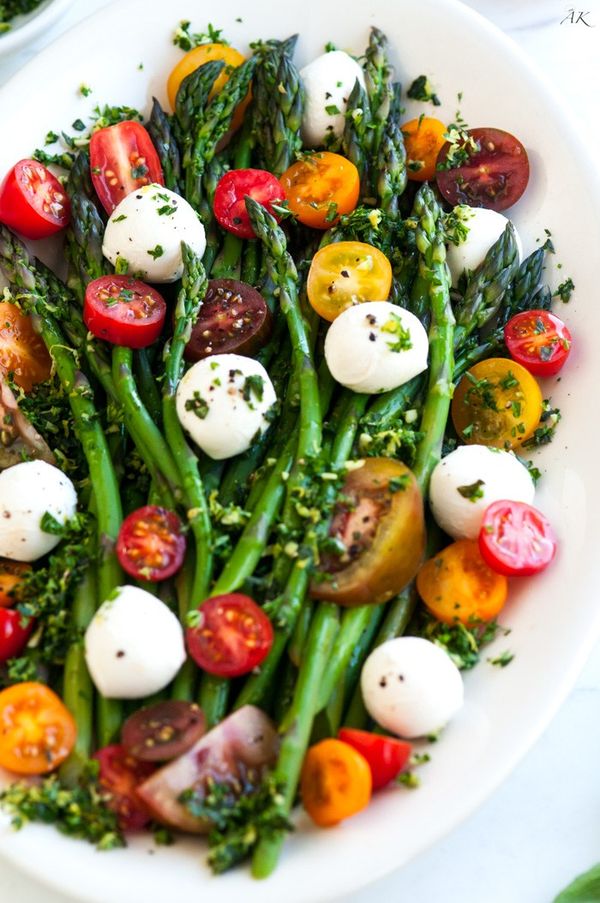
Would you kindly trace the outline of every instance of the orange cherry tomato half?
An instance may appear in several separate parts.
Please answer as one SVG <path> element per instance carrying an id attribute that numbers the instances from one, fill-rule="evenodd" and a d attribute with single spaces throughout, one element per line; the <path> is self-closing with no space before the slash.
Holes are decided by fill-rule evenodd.
<path id="1" fill-rule="evenodd" d="M 383 788 L 398 776 L 408 763 L 412 752 L 412 745 L 405 741 L 367 731 L 350 728 L 341 728 L 338 733 L 338 738 L 358 751 L 367 761 L 371 770 L 373 791 Z"/>
<path id="2" fill-rule="evenodd" d="M 408 179 L 421 182 L 431 180 L 435 177 L 438 154 L 446 142 L 445 135 L 448 128 L 440 121 L 431 117 L 423 116 L 404 123 L 401 127 L 407 155 L 407 173 Z"/>
<path id="3" fill-rule="evenodd" d="M 506 577 L 492 570 L 484 560 L 476 540 L 463 539 L 452 543 L 424 564 L 417 575 L 417 589 L 425 605 L 437 620 L 450 624 L 458 622 L 468 626 L 481 621 L 486 622 L 495 618 L 505 604 L 508 590 L 508 582 Z"/>
<path id="4" fill-rule="evenodd" d="M 504 358 L 490 358 L 477 364 L 465 373 L 455 390 L 451 409 L 452 419 L 458 435 L 467 444 L 479 444 L 507 449 L 517 448 L 533 434 L 540 421 L 543 409 L 543 400 L 541 390 L 535 378 L 520 363 Z"/>
<path id="5" fill-rule="evenodd" d="M 332 321 L 348 307 L 366 301 L 386 301 L 392 285 L 392 271 L 390 262 L 384 254 L 372 245 L 356 241 L 342 241 L 329 244 L 320 249 L 313 257 L 307 279 L 307 288 L 308 300 L 315 311 L 326 320 Z"/>
<path id="6" fill-rule="evenodd" d="M 245 57 L 237 50 L 225 44 L 219 43 L 206 43 L 198 46 L 187 52 L 170 73 L 167 83 L 167 92 L 171 107 L 174 111 L 177 94 L 183 80 L 194 71 L 204 64 L 214 60 L 225 62 L 225 67 L 214 83 L 209 96 L 209 100 L 219 93 L 229 79 L 229 74 L 232 68 L 237 68 L 245 61 Z M 232 122 L 232 130 L 235 131 L 242 123 L 245 111 L 251 100 L 251 89 L 237 107 Z"/>
<path id="7" fill-rule="evenodd" d="M 0 560 L 0 608 L 10 608 L 15 603 L 15 599 L 12 594 L 16 588 L 23 580 L 25 574 L 32 569 L 30 565 L 6 559 Z"/>
<path id="8" fill-rule="evenodd" d="M 301 774 L 300 791 L 303 805 L 312 820 L 321 827 L 332 826 L 364 809 L 370 801 L 372 786 L 371 768 L 365 757 L 350 745 L 337 739 L 330 738 L 322 741 L 309 749 L 305 758 Z"/>
<path id="9" fill-rule="evenodd" d="M 0 373 L 6 376 L 12 373 L 15 383 L 27 392 L 36 384 L 47 380 L 51 375 L 52 362 L 44 343 L 38 334 L 34 331 L 31 318 L 20 311 L 18 307 L 8 302 L 0 302 Z"/>
<path id="10" fill-rule="evenodd" d="M 0 692 L 0 766 L 15 773 L 25 775 L 41 775 L 53 771 L 68 757 L 74 746 L 76 738 L 76 728 L 74 719 L 59 697 L 45 685 L 33 681 L 14 685 Z"/>
<path id="11" fill-rule="evenodd" d="M 360 178 L 356 166 L 341 155 L 326 151 L 304 154 L 301 159 L 288 168 L 281 178 L 289 208 L 299 221 L 312 228 L 326 230 L 336 223 L 341 215 L 352 212 L 357 205 L 360 188 Z"/>

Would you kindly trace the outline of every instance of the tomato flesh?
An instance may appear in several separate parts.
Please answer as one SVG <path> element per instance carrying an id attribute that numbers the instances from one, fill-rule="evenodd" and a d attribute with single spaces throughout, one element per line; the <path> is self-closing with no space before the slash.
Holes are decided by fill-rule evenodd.
<path id="1" fill-rule="evenodd" d="M 122 567 L 127 573 L 135 578 L 155 582 L 165 580 L 173 575 L 181 568 L 185 555 L 186 541 L 181 522 L 176 513 L 160 506 L 148 505 L 134 511 L 125 518 L 119 531 L 116 547 L 117 556 Z"/>
<path id="2" fill-rule="evenodd" d="M 20 311 L 19 308 L 9 302 L 0 302 L 0 373 L 6 376 L 12 373 L 15 383 L 27 392 L 36 384 L 47 380 L 51 375 L 52 362 L 43 340 L 34 330 L 31 318 Z"/>
<path id="3" fill-rule="evenodd" d="M 195 704 L 180 700 L 167 700 L 143 708 L 132 714 L 124 723 L 121 736 L 123 746 L 135 759 L 154 762 L 168 761 L 182 755 L 202 737 L 206 728 L 204 716 L 201 709 Z"/>
<path id="4" fill-rule="evenodd" d="M 10 659 L 19 655 L 25 647 L 35 625 L 34 619 L 25 617 L 19 611 L 1 607 L 0 612 L 0 664 L 4 663 Z"/>
<path id="5" fill-rule="evenodd" d="M 199 314 L 184 352 L 186 360 L 194 362 L 214 354 L 235 353 L 252 357 L 267 342 L 272 330 L 272 316 L 262 295 L 250 285 L 233 279 L 210 280 Z"/>
<path id="6" fill-rule="evenodd" d="M 164 178 L 159 158 L 149 134 L 139 122 L 127 120 L 98 130 L 92 135 L 89 149 L 92 181 L 97 194 L 106 212 L 110 215 L 117 205 L 129 194 L 145 185 L 154 184 L 164 185 Z"/>
<path id="7" fill-rule="evenodd" d="M 357 205 L 360 191 L 360 179 L 358 171 L 354 164 L 341 155 L 330 152 L 316 152 L 311 154 L 307 154 L 287 169 L 281 178 L 289 208 L 301 223 L 313 228 L 325 230 L 336 224 L 341 215 L 352 212 Z"/>
<path id="8" fill-rule="evenodd" d="M 93 335 L 114 344 L 132 348 L 141 348 L 149 346 L 157 340 L 161 333 L 166 315 L 166 304 L 163 298 L 155 289 L 140 281 L 124 275 L 111 275 L 92 280 L 86 288 L 83 315 L 84 323 Z"/>
<path id="9" fill-rule="evenodd" d="M 138 831 L 146 827 L 151 820 L 151 814 L 136 793 L 136 788 L 155 772 L 155 766 L 149 762 L 137 761 L 122 745 L 114 744 L 103 748 L 96 752 L 94 756 L 99 762 L 99 783 L 109 795 L 108 806 L 117 813 L 120 829 L 126 832 Z"/>
<path id="10" fill-rule="evenodd" d="M 343 241 L 329 244 L 317 251 L 312 260 L 307 279 L 307 293 L 309 302 L 319 315 L 328 321 L 332 321 L 349 306 L 367 301 L 384 301 L 388 298 L 392 282 L 391 264 L 385 255 L 375 247 L 366 243 L 354 241 Z"/>
<path id="11" fill-rule="evenodd" d="M 265 659 L 273 644 L 273 630 L 270 620 L 261 608 L 248 596 L 236 593 L 208 598 L 199 608 L 199 624 L 186 630 L 186 640 L 189 653 L 199 667 L 212 674 L 225 677 L 235 677 L 249 672 Z"/>
<path id="12" fill-rule="evenodd" d="M 451 147 L 449 141 L 442 147 L 437 162 L 436 177 L 439 190 L 451 205 L 463 204 L 501 211 L 513 206 L 525 192 L 529 178 L 529 163 L 526 150 L 520 141 L 508 132 L 493 128 L 475 128 L 467 131 L 468 138 L 476 142 L 480 149 L 468 155 L 468 160 L 462 165 L 445 169 Z"/>
<path id="13" fill-rule="evenodd" d="M 539 572 L 548 566 L 555 556 L 557 544 L 554 532 L 547 518 L 536 508 L 521 502 L 500 500 L 489 506 L 484 515 L 479 536 L 479 546 L 482 557 L 490 568 L 500 574 L 510 577 L 530 576 Z"/>
<path id="14" fill-rule="evenodd" d="M 273 203 L 281 203 L 285 196 L 284 189 L 277 178 L 265 170 L 253 169 L 238 169 L 227 172 L 219 181 L 214 195 L 214 213 L 219 224 L 229 232 L 241 238 L 251 239 L 256 237 L 246 207 L 245 198 L 250 197 L 264 207 L 279 223 L 281 216 L 273 209 Z"/>
<path id="15" fill-rule="evenodd" d="M 49 773 L 60 765 L 72 751 L 76 737 L 76 727 L 73 717 L 56 694 L 43 684 L 26 682 L 14 685 L 0 692 L 0 766 L 21 775 L 39 775 Z"/>
<path id="16" fill-rule="evenodd" d="M 0 187 L 0 221 L 15 231 L 32 240 L 49 237 L 67 226 L 70 219 L 70 204 L 67 194 L 58 180 L 45 166 L 35 160 L 25 159 L 15 164 L 5 177 Z"/>
<path id="17" fill-rule="evenodd" d="M 570 332 L 562 320 L 549 311 L 541 310 L 533 310 L 519 313 L 510 319 L 504 328 L 504 339 L 511 357 L 534 375 L 544 377 L 552 376 L 559 372 L 569 356 L 572 342 Z"/>
<path id="18" fill-rule="evenodd" d="M 371 770 L 373 791 L 383 788 L 398 776 L 408 763 L 412 752 L 412 746 L 408 742 L 361 730 L 349 728 L 342 728 L 338 733 L 338 738 L 358 751 L 367 761 Z"/>

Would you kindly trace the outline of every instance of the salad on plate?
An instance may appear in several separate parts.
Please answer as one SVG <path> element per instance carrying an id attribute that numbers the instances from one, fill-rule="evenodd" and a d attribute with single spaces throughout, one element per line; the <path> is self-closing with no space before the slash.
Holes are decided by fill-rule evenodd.
<path id="1" fill-rule="evenodd" d="M 295 38 L 257 41 L 245 57 L 215 30 L 195 36 L 184 22 L 174 36 L 184 53 L 167 80 L 170 108 L 96 107 L 90 126 L 81 120 L 10 169 L 0 187 L 0 268 L 7 282 L 0 308 L 0 409 L 0 765 L 10 777 L 0 799 L 17 825 L 40 820 L 105 849 L 123 845 L 130 832 L 150 831 L 164 844 L 178 832 L 207 835 L 209 865 L 218 873 L 251 858 L 253 875 L 264 878 L 274 870 L 298 800 L 316 825 L 329 828 L 365 809 L 374 793 L 415 786 L 425 749 L 464 704 L 463 676 L 497 632 L 511 583 L 550 567 L 557 547 L 552 525 L 535 504 L 535 447 L 550 441 L 561 414 L 545 396 L 544 378 L 559 374 L 571 351 L 570 329 L 551 309 L 554 294 L 543 279 L 550 234 L 528 255 L 507 213 L 528 188 L 528 149 L 505 130 L 437 120 L 438 88 L 419 75 L 405 92 L 394 77 L 386 36 L 373 27 L 362 57 L 331 46 L 300 71 L 294 63 Z M 54 236 L 64 243 L 64 268 L 53 271 L 38 258 L 30 242 Z M 568 279 L 557 290 L 564 302 L 574 286 Z M 418 104 L 419 115 L 407 119 L 406 99 Z M 492 663 L 509 665 L 508 650 Z"/>

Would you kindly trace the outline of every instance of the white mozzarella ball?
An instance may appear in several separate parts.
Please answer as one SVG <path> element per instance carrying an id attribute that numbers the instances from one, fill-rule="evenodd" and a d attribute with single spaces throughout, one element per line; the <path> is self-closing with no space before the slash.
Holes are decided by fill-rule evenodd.
<path id="1" fill-rule="evenodd" d="M 533 503 L 535 492 L 534 482 L 527 469 L 513 453 L 474 444 L 459 447 L 442 459 L 435 468 L 432 474 L 429 491 L 429 502 L 434 517 L 439 526 L 454 539 L 477 539 L 485 510 L 494 502 L 500 500 L 520 501 L 529 504 Z"/>
<path id="2" fill-rule="evenodd" d="M 179 621 L 166 605 L 154 595 L 138 587 L 126 585 L 116 589 L 113 597 L 102 603 L 85 632 L 85 658 L 93 682 L 102 695 L 108 698 L 135 699 L 144 697 L 160 691 L 172 681 L 186 658 L 183 630 Z"/>
<path id="3" fill-rule="evenodd" d="M 77 495 L 73 483 L 61 470 L 41 460 L 36 460 L 17 464 L 0 472 L 0 556 L 23 562 L 35 561 L 55 548 L 60 541 L 60 536 L 42 531 L 41 524 L 43 516 L 47 512 L 62 525 L 76 513 Z"/>
<path id="4" fill-rule="evenodd" d="M 103 241 L 103 253 L 114 266 L 118 259 L 126 261 L 128 274 L 156 283 L 168 283 L 178 280 L 183 273 L 182 242 L 187 243 L 198 255 L 202 256 L 206 246 L 205 230 L 195 211 L 187 201 L 179 195 L 160 185 L 151 184 L 134 191 L 125 197 L 114 210 L 107 223 Z"/>
<path id="5" fill-rule="evenodd" d="M 213 459 L 220 460 L 245 452 L 251 445 L 254 438 L 269 427 L 268 413 L 276 401 L 275 390 L 266 370 L 259 362 L 251 358 L 234 354 L 221 354 L 211 356 L 197 362 L 185 374 L 178 385 L 176 402 L 179 419 L 183 427 L 202 450 Z"/>
<path id="6" fill-rule="evenodd" d="M 464 689 L 461 674 L 445 650 L 428 640 L 417 637 L 400 637 L 388 641 L 375 648 L 366 660 L 361 673 L 361 690 L 365 706 L 369 714 L 381 727 L 401 737 L 414 738 L 434 733 L 447 724 L 462 706 L 464 697 Z"/>
<path id="7" fill-rule="evenodd" d="M 461 205 L 453 210 L 458 214 L 468 230 L 467 238 L 457 245 L 450 243 L 447 252 L 447 260 L 452 278 L 452 284 L 456 285 L 460 277 L 465 270 L 473 271 L 484 259 L 488 251 L 503 233 L 509 221 L 503 214 L 489 209 Z M 523 255 L 522 242 L 515 228 L 515 235 L 520 261 Z"/>
<path id="8" fill-rule="evenodd" d="M 308 147 L 318 147 L 325 143 L 326 139 L 332 136 L 340 138 L 343 132 L 348 98 L 357 80 L 365 87 L 363 70 L 353 58 L 343 51 L 336 50 L 323 54 L 314 60 L 300 71 L 306 94 L 305 104 L 302 122 L 302 137 L 304 145 Z"/>
<path id="9" fill-rule="evenodd" d="M 428 336 L 421 322 L 410 312 L 388 302 L 371 301 L 352 306 L 343 311 L 330 326 L 326 336 L 324 349 L 327 364 L 334 379 L 342 385 L 360 393 L 380 393 L 397 387 L 407 382 L 427 368 Z"/>

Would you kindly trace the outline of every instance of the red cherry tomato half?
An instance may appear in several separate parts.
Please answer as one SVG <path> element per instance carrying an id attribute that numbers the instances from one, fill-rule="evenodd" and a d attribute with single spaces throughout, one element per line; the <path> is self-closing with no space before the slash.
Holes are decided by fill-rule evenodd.
<path id="1" fill-rule="evenodd" d="M 100 129 L 92 135 L 89 149 L 92 182 L 99 198 L 107 213 L 111 214 L 115 208 L 127 195 L 145 185 L 156 183 L 164 186 L 164 179 L 159 158 L 149 134 L 138 121 L 125 121 Z"/>
<path id="2" fill-rule="evenodd" d="M 452 146 L 448 142 L 441 148 L 436 167 L 436 178 L 440 193 L 453 205 L 463 204 L 501 211 L 515 204 L 524 192 L 529 180 L 529 163 L 527 153 L 521 142 L 508 132 L 493 128 L 476 128 L 468 130 L 467 135 L 479 145 L 480 150 L 469 154 L 468 160 L 462 165 L 445 169 Z"/>
<path id="3" fill-rule="evenodd" d="M 162 701 L 142 708 L 130 715 L 123 725 L 121 735 L 122 743 L 128 752 L 137 759 L 147 761 L 167 761 L 179 757 L 194 745 L 206 732 L 206 724 L 202 710 L 194 703 L 173 699 Z"/>
<path id="4" fill-rule="evenodd" d="M 412 752 L 411 743 L 357 729 L 343 728 L 338 731 L 338 738 L 358 751 L 367 761 L 371 770 L 373 791 L 380 789 L 396 778 L 408 763 Z"/>
<path id="5" fill-rule="evenodd" d="M 534 375 L 544 377 L 555 375 L 565 363 L 570 352 L 572 341 L 570 332 L 563 321 L 552 313 L 544 310 L 533 310 L 519 313 L 510 319 L 504 328 L 504 339 L 511 357 Z"/>
<path id="6" fill-rule="evenodd" d="M 93 755 L 99 761 L 99 783 L 110 796 L 107 806 L 117 813 L 120 828 L 125 832 L 142 830 L 151 820 L 151 815 L 136 792 L 136 788 L 148 778 L 157 768 L 152 763 L 139 761 L 129 754 L 123 746 L 115 744 L 102 748 Z"/>
<path id="7" fill-rule="evenodd" d="M 70 204 L 67 194 L 58 180 L 45 166 L 35 160 L 25 159 L 15 164 L 5 177 L 0 187 L 0 222 L 29 239 L 42 239 L 54 234 L 67 226 L 70 219 Z"/>
<path id="8" fill-rule="evenodd" d="M 479 536 L 479 546 L 483 559 L 490 568 L 500 574 L 507 576 L 529 576 L 537 573 L 549 565 L 555 555 L 557 542 L 554 532 L 547 518 L 539 511 L 533 507 L 521 502 L 500 500 L 491 504 L 485 512 Z"/>
<path id="9" fill-rule="evenodd" d="M 157 340 L 162 330 L 166 314 L 166 304 L 163 298 L 155 289 L 140 281 L 124 275 L 107 275 L 91 281 L 86 288 L 83 315 L 84 323 L 93 335 L 114 344 L 134 348 L 145 348 Z"/>
<path id="10" fill-rule="evenodd" d="M 285 197 L 285 191 L 277 178 L 265 170 L 253 169 L 241 169 L 228 171 L 220 180 L 217 186 L 214 198 L 214 211 L 216 219 L 222 227 L 233 234 L 245 239 L 256 238 L 246 209 L 245 197 L 249 196 L 262 205 L 279 221 L 280 217 L 274 212 L 272 202 L 281 203 Z"/>
<path id="11" fill-rule="evenodd" d="M 224 677 L 235 677 L 249 672 L 263 661 L 269 652 L 273 642 L 273 630 L 270 620 L 260 607 L 248 596 L 236 593 L 208 598 L 199 608 L 199 624 L 186 630 L 186 640 L 189 653 L 199 667 L 212 674 Z"/>
<path id="12" fill-rule="evenodd" d="M 125 518 L 119 531 L 116 546 L 116 553 L 122 568 L 134 578 L 156 582 L 169 578 L 180 569 L 185 556 L 186 542 L 180 519 L 175 512 L 158 506 L 148 505 L 134 511 Z"/>
<path id="13" fill-rule="evenodd" d="M 4 663 L 10 659 L 19 655 L 25 647 L 35 625 L 35 619 L 24 617 L 18 610 L 4 608 L 0 608 L 0 664 Z"/>

